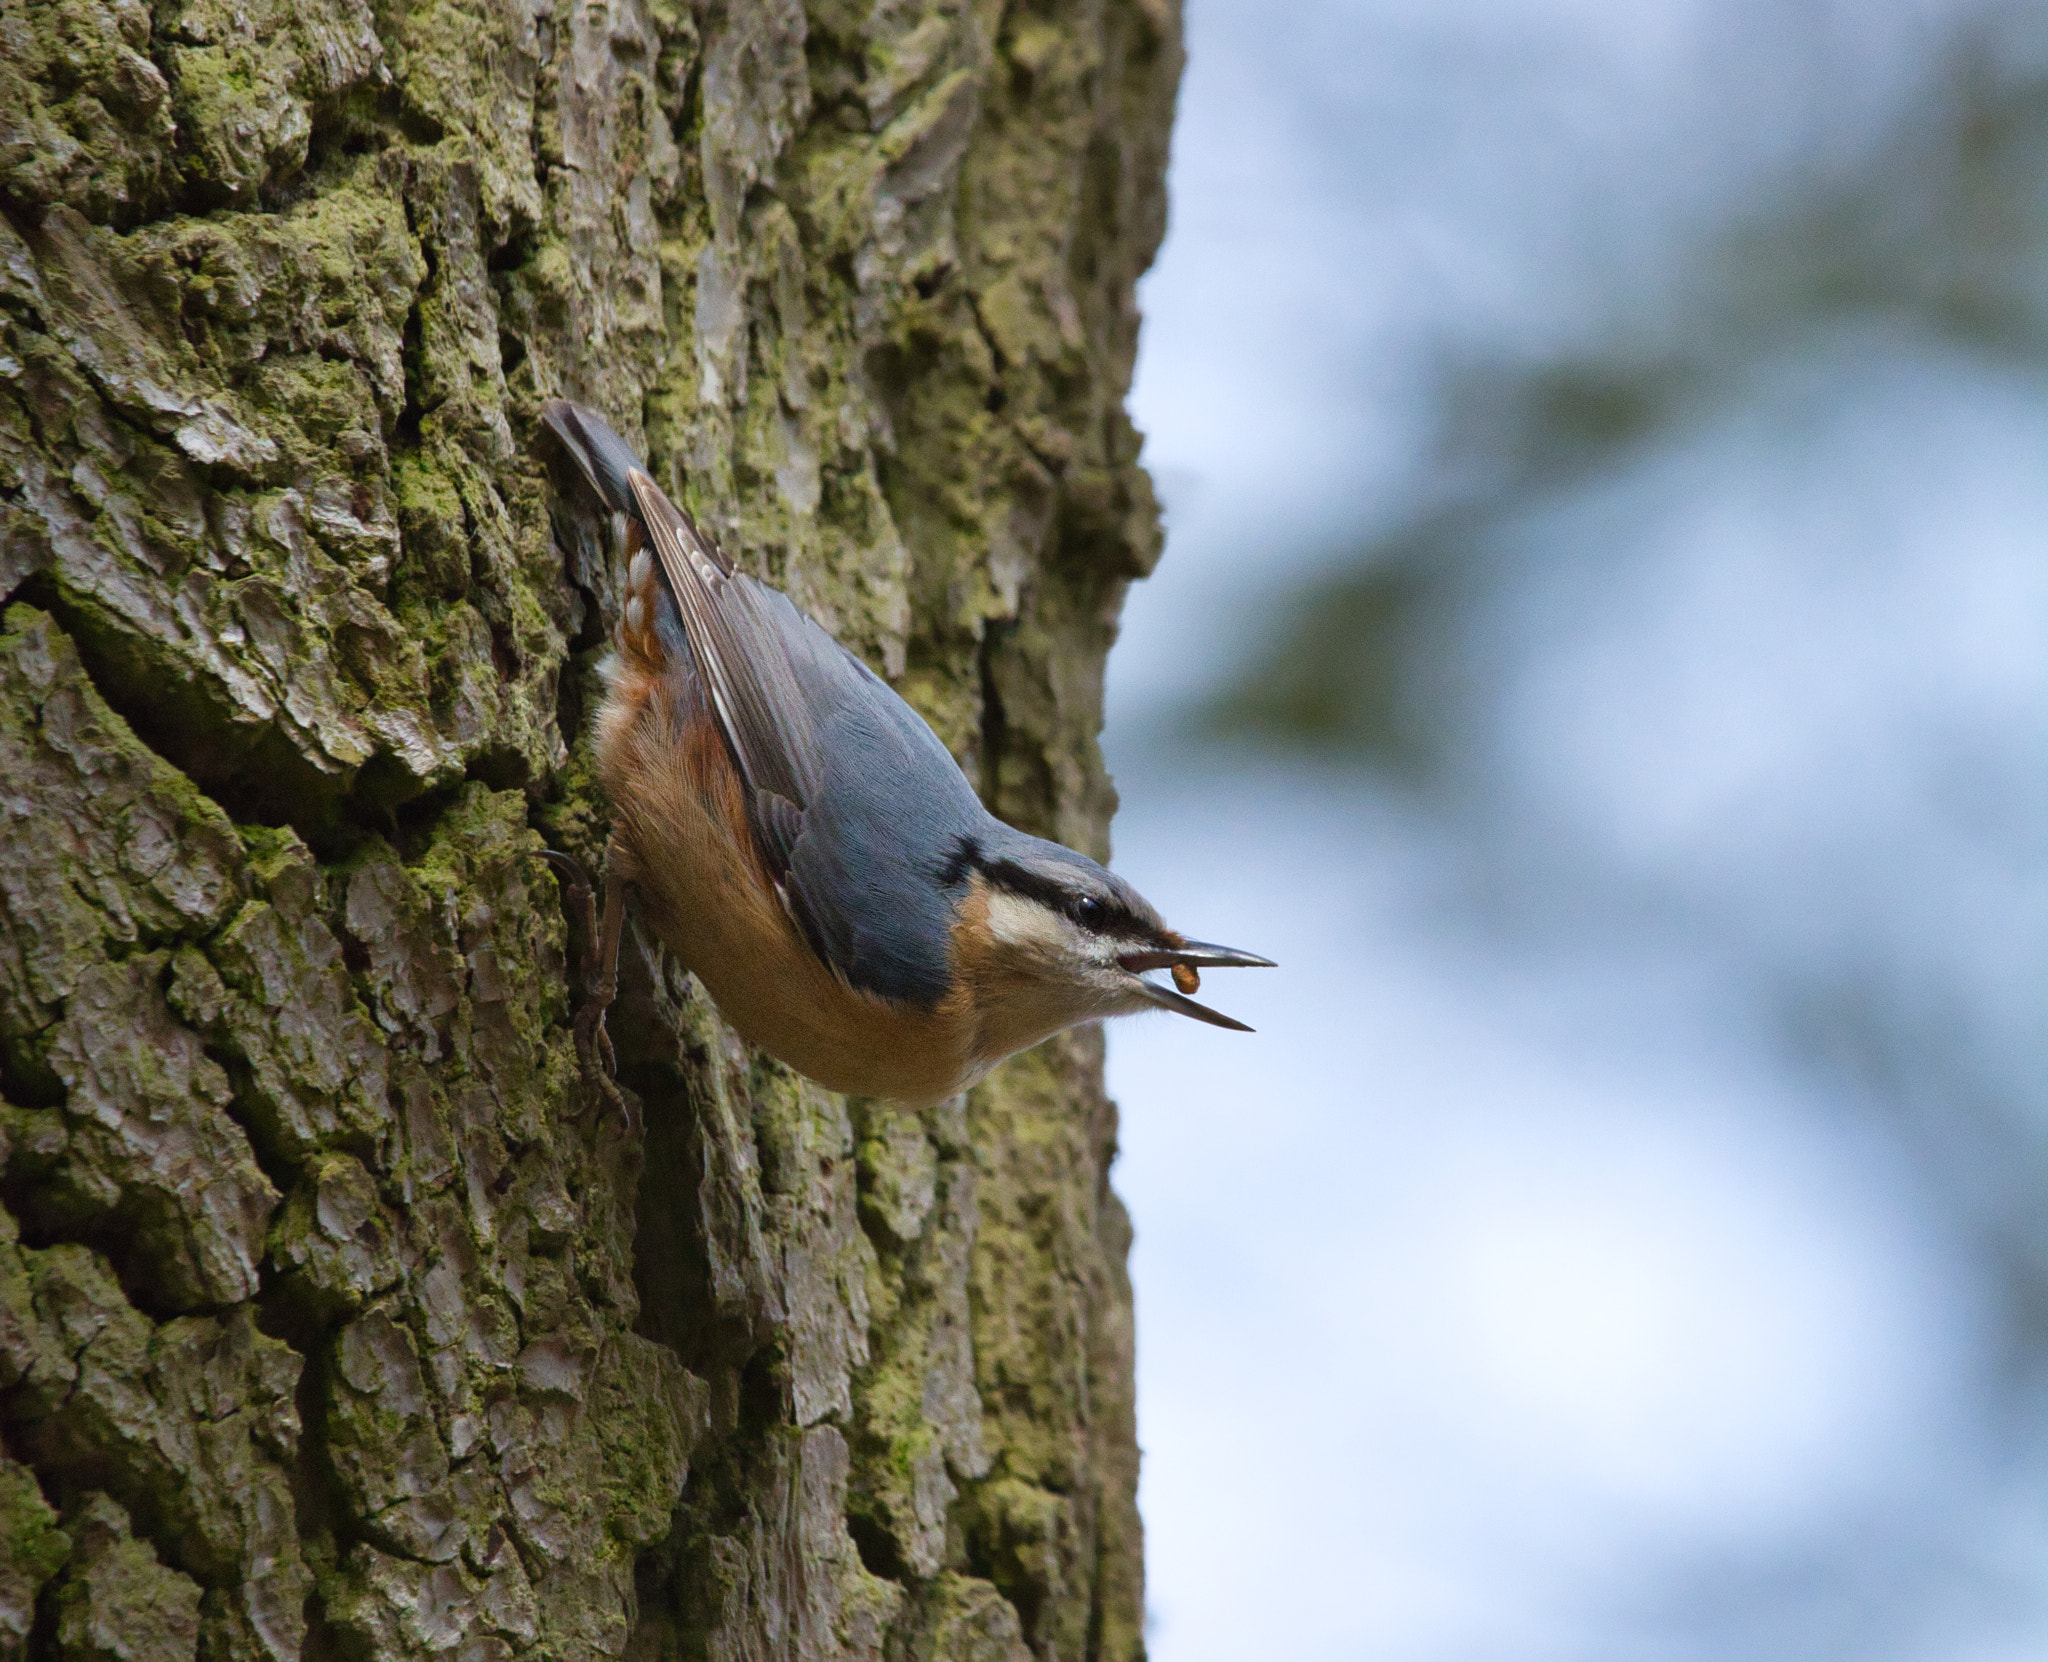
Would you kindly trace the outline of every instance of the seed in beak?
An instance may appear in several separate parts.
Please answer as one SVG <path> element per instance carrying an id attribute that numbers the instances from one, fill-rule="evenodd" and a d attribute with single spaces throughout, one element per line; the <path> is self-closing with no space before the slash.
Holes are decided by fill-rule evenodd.
<path id="1" fill-rule="evenodd" d="M 1191 965 L 1184 963 L 1176 963 L 1171 966 L 1171 976 L 1177 988 L 1183 995 L 1192 995 L 1198 991 L 1201 985 L 1199 971 Z"/>

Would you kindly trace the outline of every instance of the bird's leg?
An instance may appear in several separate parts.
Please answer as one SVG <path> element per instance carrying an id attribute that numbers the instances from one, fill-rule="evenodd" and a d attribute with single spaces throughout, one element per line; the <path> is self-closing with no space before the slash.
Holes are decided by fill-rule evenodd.
<path id="1" fill-rule="evenodd" d="M 544 849 L 540 852 L 563 881 L 571 937 L 570 948 L 575 962 L 571 974 L 577 981 L 588 982 L 588 954 L 595 935 L 595 919 L 592 888 L 588 876 L 580 862 L 570 855 L 554 849 Z"/>
<path id="2" fill-rule="evenodd" d="M 577 1020 L 579 1046 L 600 1046 L 607 1076 L 616 1071 L 615 1054 L 605 1026 L 605 1015 L 616 996 L 618 985 L 618 962 L 623 926 L 626 881 L 619 872 L 615 846 L 608 854 L 604 894 L 602 932 L 597 938 L 597 974 L 588 987 L 589 997 Z"/>
<path id="3" fill-rule="evenodd" d="M 542 851 L 564 882 L 566 900 L 577 942 L 574 976 L 585 996 L 574 1017 L 575 1046 L 587 1076 L 593 1076 L 603 1095 L 631 1119 L 615 1081 L 616 1059 L 605 1025 L 606 1014 L 618 991 L 617 959 L 623 923 L 624 884 L 609 861 L 606 881 L 603 932 L 600 938 L 590 879 L 581 864 L 571 856 L 554 850 Z"/>

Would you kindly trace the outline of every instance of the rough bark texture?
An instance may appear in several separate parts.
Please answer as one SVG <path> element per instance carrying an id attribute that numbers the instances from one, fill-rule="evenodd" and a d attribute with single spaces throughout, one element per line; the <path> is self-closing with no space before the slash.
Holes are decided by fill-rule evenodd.
<path id="1" fill-rule="evenodd" d="M 534 459 L 538 401 L 560 390 L 606 409 L 740 558 L 818 614 L 924 710 L 1004 817 L 1101 855 L 1112 799 L 1094 746 L 1102 665 L 1123 588 L 1155 556 L 1155 512 L 1121 402 L 1134 352 L 1133 282 L 1156 244 L 1179 39 L 1173 0 L 765 0 L 694 8 L 680 1 L 0 0 L 0 1345 L 0 1657 L 265 1659 L 386 1657 L 1131 1658 L 1143 1653 L 1125 1217 L 1106 1182 L 1116 1134 L 1091 1033 L 1042 1047 L 963 1101 L 924 1115 L 829 1096 L 743 1049 L 685 977 L 635 935 L 613 1028 L 644 1130 L 623 1128 L 579 1076 L 569 1041 L 565 927 L 543 840 L 598 859 L 604 824 L 583 736 L 618 584 L 606 532 Z"/>

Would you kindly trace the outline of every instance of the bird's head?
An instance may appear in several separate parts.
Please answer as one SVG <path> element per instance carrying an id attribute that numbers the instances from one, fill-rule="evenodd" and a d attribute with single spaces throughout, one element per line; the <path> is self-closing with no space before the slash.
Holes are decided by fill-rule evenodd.
<path id="1" fill-rule="evenodd" d="M 954 872 L 962 894 L 954 930 L 954 956 L 983 1019 L 997 1026 L 1005 1043 L 1031 1029 L 1025 1044 L 1078 1022 L 1161 1009 L 1241 1032 L 1252 1029 L 1147 976 L 1149 972 L 1168 971 L 1191 992 L 1203 967 L 1271 967 L 1273 961 L 1252 953 L 1191 940 L 1166 927 L 1158 912 L 1126 882 L 1097 863 L 1056 844 L 1014 833 L 992 847 L 969 841 L 958 852 Z"/>

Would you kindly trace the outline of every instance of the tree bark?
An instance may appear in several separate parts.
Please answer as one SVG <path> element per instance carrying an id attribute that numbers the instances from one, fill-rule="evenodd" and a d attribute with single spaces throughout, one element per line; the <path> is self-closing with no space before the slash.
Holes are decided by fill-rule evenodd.
<path id="1" fill-rule="evenodd" d="M 1124 589 L 1156 556 L 1156 512 L 1122 405 L 1136 343 L 1133 286 L 1162 232 L 1164 151 L 1181 54 L 1174 0 L 511 4 L 511 0 L 0 0 L 0 1185 L 0 1654 L 72 1659 L 505 1658 L 1134 1658 L 1143 1654 L 1126 1219 L 1106 1179 L 1117 1135 L 1092 1031 L 1042 1046 L 964 1099 L 924 1114 L 829 1095 L 741 1046 L 688 978 L 631 929 L 613 1031 L 637 1120 L 625 1125 L 580 1075 L 570 1041 L 569 937 L 544 843 L 600 863 L 605 824 L 585 737 L 620 581 L 606 528 L 535 459 L 539 401 L 560 391 L 604 409 L 745 565 L 789 590 L 925 712 L 1004 818 L 1103 855 L 1112 797 L 1096 749 L 1103 661 Z"/>

